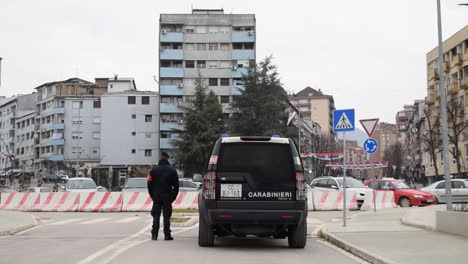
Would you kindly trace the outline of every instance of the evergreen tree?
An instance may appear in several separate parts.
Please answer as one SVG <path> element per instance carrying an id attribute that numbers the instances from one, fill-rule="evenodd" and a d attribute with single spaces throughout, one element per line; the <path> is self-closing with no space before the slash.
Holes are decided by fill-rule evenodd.
<path id="1" fill-rule="evenodd" d="M 288 96 L 284 89 L 278 76 L 277 67 L 272 64 L 271 57 L 267 57 L 257 65 L 251 66 L 247 75 L 243 76 L 243 80 L 245 89 L 240 90 L 241 94 L 233 97 L 231 108 L 233 113 L 228 125 L 230 133 L 240 135 L 261 135 L 270 136 L 274 134 L 281 134 L 286 137 L 289 133 L 286 124 L 288 116 L 287 110 L 288 108 Z"/>
<path id="2" fill-rule="evenodd" d="M 176 149 L 175 154 L 176 166 L 183 170 L 185 175 L 190 177 L 195 173 L 202 173 L 210 154 L 211 146 L 223 131 L 222 114 L 222 109 L 217 97 L 212 90 L 208 92 L 208 88 L 200 76 L 195 80 L 195 96 L 193 101 L 186 105 L 180 107 L 184 112 L 184 129 L 174 131 L 181 134 L 178 139 L 171 141 Z"/>

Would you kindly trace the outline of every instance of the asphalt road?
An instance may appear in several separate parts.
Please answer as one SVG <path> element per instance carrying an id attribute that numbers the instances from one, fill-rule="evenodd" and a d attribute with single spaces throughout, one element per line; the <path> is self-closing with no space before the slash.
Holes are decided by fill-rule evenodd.
<path id="1" fill-rule="evenodd" d="M 0 263 L 38 263 L 76 263 L 80 264 L 97 263 L 153 263 L 157 262 L 170 263 L 224 263 L 228 264 L 259 263 L 353 263 L 365 263 L 360 260 L 316 237 L 314 233 L 321 224 L 331 221 L 339 221 L 342 212 L 311 212 L 308 220 L 309 226 L 309 236 L 306 248 L 300 250 L 287 248 L 287 240 L 249 238 L 245 239 L 231 238 L 217 239 L 215 248 L 200 248 L 197 244 L 198 226 L 178 228 L 172 228 L 175 241 L 151 241 L 149 232 L 151 219 L 148 213 L 34 213 L 41 223 L 39 226 L 19 234 L 0 238 Z"/>

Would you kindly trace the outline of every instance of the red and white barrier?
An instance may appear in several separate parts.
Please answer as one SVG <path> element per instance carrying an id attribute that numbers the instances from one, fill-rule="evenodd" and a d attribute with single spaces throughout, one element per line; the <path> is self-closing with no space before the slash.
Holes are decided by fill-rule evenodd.
<path id="1" fill-rule="evenodd" d="M 380 191 L 371 192 L 367 193 L 363 204 L 360 209 L 363 210 L 373 210 L 374 208 L 374 198 L 375 200 L 375 208 L 378 209 L 394 208 L 397 207 L 397 206 L 394 199 L 394 192 L 392 191 L 382 191 L 378 190 Z M 374 195 L 375 192 L 375 197 Z"/>
<path id="2" fill-rule="evenodd" d="M 123 192 L 123 200 L 122 211 L 127 212 L 136 212 L 151 211 L 152 206 L 152 202 L 153 203 L 151 198 L 147 192 Z"/>
<path id="3" fill-rule="evenodd" d="M 343 200 L 344 196 L 343 191 L 324 191 L 314 190 L 312 194 L 313 203 L 313 210 L 320 211 L 339 210 L 343 210 Z M 346 205 L 348 210 L 358 210 L 357 199 L 357 193 L 354 191 L 346 191 Z"/>
<path id="4" fill-rule="evenodd" d="M 76 212 L 78 209 L 80 201 L 80 193 L 74 192 L 51 192 L 47 193 L 40 193 L 40 201 L 39 205 L 34 208 L 35 211 L 50 212 Z"/>
<path id="5" fill-rule="evenodd" d="M 122 207 L 122 193 L 118 192 L 91 192 L 89 193 L 81 192 L 79 198 L 80 202 L 79 204 L 78 211 L 83 212 L 112 212 L 121 211 Z"/>
<path id="6" fill-rule="evenodd" d="M 39 193 L 31 193 L 27 192 L 25 193 L 7 193 L 3 194 L 0 204 L 0 210 L 5 210 L 26 211 L 33 211 L 36 206 L 40 203 L 40 198 Z"/>
<path id="7" fill-rule="evenodd" d="M 173 202 L 173 208 L 179 209 L 198 208 L 198 204 L 199 194 L 198 192 L 180 192 L 178 195 L 177 199 Z"/>

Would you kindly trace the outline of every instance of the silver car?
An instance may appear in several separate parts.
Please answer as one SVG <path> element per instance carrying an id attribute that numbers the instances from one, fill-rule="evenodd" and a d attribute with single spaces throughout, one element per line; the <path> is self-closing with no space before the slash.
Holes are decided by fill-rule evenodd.
<path id="1" fill-rule="evenodd" d="M 179 190 L 181 191 L 188 192 L 192 192 L 199 191 L 201 187 L 201 183 L 197 182 L 195 182 L 191 179 L 187 178 L 179 178 Z"/>
<path id="2" fill-rule="evenodd" d="M 451 182 L 452 197 L 454 202 L 468 202 L 468 181 L 460 179 L 452 179 Z M 446 201 L 445 180 L 439 181 L 421 189 L 421 191 L 429 192 L 436 196 L 439 203 L 445 203 Z"/>

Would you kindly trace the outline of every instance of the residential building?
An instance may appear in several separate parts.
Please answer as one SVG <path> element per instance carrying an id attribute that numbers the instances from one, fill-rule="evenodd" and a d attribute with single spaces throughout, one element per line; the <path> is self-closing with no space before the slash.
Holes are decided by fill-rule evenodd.
<path id="1" fill-rule="evenodd" d="M 93 166 L 99 163 L 101 157 L 100 153 L 101 123 L 101 103 L 100 99 L 101 95 L 107 92 L 107 88 L 106 84 L 99 81 L 100 85 L 84 80 L 77 78 L 73 78 L 66 80 L 46 83 L 37 87 L 36 113 L 35 130 L 38 135 L 35 139 L 35 146 L 34 160 L 36 168 L 41 170 L 41 173 L 45 172 L 50 173 L 57 169 L 61 169 L 65 166 L 70 165 L 74 165 L 75 170 L 87 166 Z"/>
<path id="2" fill-rule="evenodd" d="M 327 135 L 334 134 L 333 129 L 333 112 L 335 108 L 333 96 L 329 95 L 323 94 L 321 90 L 316 90 L 310 87 L 306 87 L 306 88 L 295 94 L 289 96 L 291 103 L 298 109 L 305 120 L 312 120 L 320 125 L 322 133 Z"/>
<path id="3" fill-rule="evenodd" d="M 156 163 L 159 158 L 159 98 L 157 92 L 152 92 L 132 90 L 127 91 L 108 93 L 101 97 L 102 106 L 101 127 L 101 167 L 113 167 L 113 169 L 125 169 L 127 172 L 128 166 L 151 165 Z"/>
<path id="4" fill-rule="evenodd" d="M 426 56 L 427 70 L 427 95 L 428 111 L 430 114 L 431 123 L 440 126 L 440 102 L 439 89 L 443 89 L 446 95 L 447 106 L 451 109 L 457 112 L 454 119 L 448 112 L 448 119 L 449 127 L 458 127 L 460 131 L 468 120 L 468 26 L 466 26 L 443 42 L 443 53 L 442 64 L 445 82 L 445 87 L 439 87 L 438 55 L 438 51 L 437 47 L 428 52 Z M 468 177 L 468 130 L 464 129 L 459 135 L 454 135 L 453 130 L 450 132 L 452 136 L 456 136 L 459 142 L 458 148 L 461 153 L 461 177 Z M 426 176 L 431 177 L 436 177 L 444 174 L 442 156 L 438 157 L 438 164 L 430 164 L 429 169 L 426 165 Z M 450 174 L 457 174 L 457 163 L 452 154 L 450 154 Z M 450 142 L 449 149 L 453 152 L 456 146 Z M 435 175 L 435 170 L 434 166 L 438 166 L 439 175 Z"/>
<path id="5" fill-rule="evenodd" d="M 404 109 L 400 111 L 396 114 L 396 123 L 398 134 L 398 140 L 403 144 L 405 144 L 407 132 L 408 127 L 407 126 L 408 122 L 412 116 L 414 112 L 414 108 L 413 105 L 404 105 Z"/>
<path id="6" fill-rule="evenodd" d="M 0 150 L 1 154 L 0 161 L 0 170 L 5 170 L 11 168 L 17 168 L 18 162 L 16 155 L 16 147 L 20 142 L 21 138 L 21 134 L 18 133 L 16 129 L 16 119 L 23 116 L 25 112 L 34 110 L 35 105 L 34 104 L 36 95 L 34 94 L 22 95 L 18 95 L 7 98 L 0 98 L 0 136 L 1 140 L 0 145 Z"/>
<path id="7" fill-rule="evenodd" d="M 15 167 L 30 172 L 34 171 L 34 154 L 35 146 L 34 142 L 35 132 L 35 110 L 29 110 L 25 111 L 18 111 L 16 120 L 15 131 L 15 149 L 16 147 L 15 158 L 16 162 Z M 31 105 L 34 107 L 34 104 Z M 35 94 L 34 97 L 35 100 Z"/>
<path id="8" fill-rule="evenodd" d="M 373 154 L 369 154 L 370 161 L 375 164 L 383 162 L 386 162 L 385 154 L 386 150 L 390 148 L 390 146 L 398 142 L 398 132 L 397 125 L 389 123 L 380 122 L 376 127 L 373 133 L 373 137 L 378 143 L 378 150 Z M 381 176 L 379 177 L 385 176 L 385 169 L 374 169 L 369 173 L 371 177 L 376 176 Z"/>
<path id="9" fill-rule="evenodd" d="M 194 9 L 191 14 L 161 14 L 160 18 L 159 43 L 159 84 L 161 125 L 160 148 L 170 154 L 173 152 L 172 140 L 179 136 L 172 129 L 183 129 L 183 111 L 178 106 L 193 100 L 195 92 L 195 80 L 200 77 L 218 97 L 226 117 L 229 115 L 229 104 L 234 96 L 238 94 L 242 88 L 242 75 L 247 73 L 247 68 L 255 63 L 256 54 L 255 31 L 255 16 L 251 14 L 224 14 L 224 10 Z"/>

